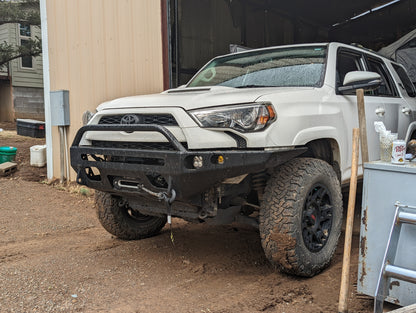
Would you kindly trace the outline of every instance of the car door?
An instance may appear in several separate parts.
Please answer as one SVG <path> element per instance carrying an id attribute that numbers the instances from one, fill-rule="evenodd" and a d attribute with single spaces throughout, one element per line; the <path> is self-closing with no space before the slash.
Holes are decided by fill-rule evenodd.
<path id="1" fill-rule="evenodd" d="M 399 112 L 406 103 L 399 93 L 397 87 L 389 70 L 382 59 L 371 55 L 366 55 L 366 60 L 367 70 L 378 73 L 381 77 L 382 82 L 377 89 L 369 93 L 369 97 L 377 98 L 384 106 L 384 111 L 378 111 L 377 114 L 383 115 L 383 120 L 385 127 L 393 133 L 398 133 L 398 137 L 403 140 L 405 135 L 399 127 Z"/>
<path id="2" fill-rule="evenodd" d="M 379 159 L 379 136 L 374 127 L 374 121 L 380 121 L 386 124 L 386 111 L 383 100 L 371 93 L 366 92 L 365 97 L 365 106 L 366 122 L 367 138 L 369 157 L 370 161 Z M 344 48 L 338 50 L 337 57 L 337 63 L 336 84 L 337 88 L 342 85 L 345 76 L 348 72 L 355 71 L 361 71 L 366 70 L 364 56 L 361 52 Z M 342 98 L 345 103 L 345 109 L 343 110 L 346 120 L 355 121 L 351 127 L 358 127 L 358 119 L 357 100 L 355 92 L 354 90 L 353 92 L 340 94 L 338 92 L 338 97 Z"/>
<path id="3" fill-rule="evenodd" d="M 395 63 L 391 62 L 387 64 L 391 70 L 393 77 L 396 81 L 399 87 L 399 92 L 401 96 L 404 101 L 402 106 L 398 107 L 398 133 L 400 138 L 405 139 L 409 124 L 416 120 L 416 92 L 415 88 L 406 72 L 406 71 L 402 65 Z"/>

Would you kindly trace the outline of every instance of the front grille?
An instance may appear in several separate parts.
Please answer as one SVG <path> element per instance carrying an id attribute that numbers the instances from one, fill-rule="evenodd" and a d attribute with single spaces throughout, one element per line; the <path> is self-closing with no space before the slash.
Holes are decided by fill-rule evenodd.
<path id="1" fill-rule="evenodd" d="M 163 150 L 174 151 L 176 150 L 173 145 L 168 142 L 125 142 L 103 141 L 98 141 L 94 140 L 91 145 L 95 147 L 106 148 L 128 149 L 143 150 Z M 186 149 L 187 149 L 187 143 L 181 143 Z"/>
<path id="2" fill-rule="evenodd" d="M 153 124 L 165 126 L 178 126 L 178 124 L 174 117 L 170 114 L 124 114 L 120 115 L 107 115 L 100 117 L 99 124 L 115 125 L 120 124 L 128 124 L 132 125 L 137 124 Z M 122 118 L 127 116 L 135 116 L 134 120 L 138 122 L 130 123 L 122 122 Z"/>

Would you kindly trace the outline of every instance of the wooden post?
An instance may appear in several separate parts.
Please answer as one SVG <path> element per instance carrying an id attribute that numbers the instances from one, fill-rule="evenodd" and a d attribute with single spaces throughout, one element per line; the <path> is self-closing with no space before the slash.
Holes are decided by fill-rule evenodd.
<path id="1" fill-rule="evenodd" d="M 348 304 L 349 282 L 350 261 L 352 236 L 355 204 L 357 185 L 357 173 L 358 169 L 359 149 L 359 129 L 355 128 L 354 127 L 353 132 L 352 163 L 350 184 L 346 225 L 344 247 L 343 264 L 342 268 L 341 285 L 339 299 L 338 313 L 344 313 L 348 312 Z"/>
<path id="2" fill-rule="evenodd" d="M 363 164 L 369 161 L 368 150 L 367 134 L 366 127 L 366 116 L 365 111 L 364 94 L 364 90 L 362 89 L 357 89 L 356 92 L 357 99 L 358 113 L 359 124 L 360 134 L 361 150 L 361 154 L 362 164 Z"/>

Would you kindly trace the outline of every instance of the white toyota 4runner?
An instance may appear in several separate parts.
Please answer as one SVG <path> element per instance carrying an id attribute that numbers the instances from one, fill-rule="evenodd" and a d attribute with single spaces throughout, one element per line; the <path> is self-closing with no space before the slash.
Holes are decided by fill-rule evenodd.
<path id="1" fill-rule="evenodd" d="M 388 130 L 398 133 L 400 139 L 414 138 L 416 110 L 415 89 L 402 66 L 365 49 L 338 43 L 294 45 L 251 50 L 215 58 L 206 65 L 184 86 L 154 95 L 121 98 L 101 104 L 87 125 L 80 129 L 71 148 L 71 165 L 77 173 L 77 182 L 95 189 L 98 218 L 105 229 L 121 239 L 139 239 L 157 234 L 172 215 L 190 221 L 220 224 L 243 222 L 258 226 L 265 255 L 272 263 L 285 272 L 303 276 L 313 276 L 328 265 L 336 248 L 341 229 L 343 210 L 342 206 L 341 185 L 349 182 L 351 170 L 352 128 L 359 127 L 355 89 L 364 88 L 370 162 L 379 158 L 379 140 L 374 128 L 374 121 L 382 121 Z"/>

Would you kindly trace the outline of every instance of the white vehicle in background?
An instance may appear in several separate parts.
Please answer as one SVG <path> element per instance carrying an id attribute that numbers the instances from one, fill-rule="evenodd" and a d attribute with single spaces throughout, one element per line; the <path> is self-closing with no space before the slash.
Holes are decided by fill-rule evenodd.
<path id="1" fill-rule="evenodd" d="M 206 65 L 184 86 L 154 95 L 121 98 L 101 104 L 87 125 L 80 129 L 71 148 L 71 165 L 77 173 L 77 182 L 95 189 L 98 218 L 107 231 L 122 239 L 139 239 L 158 234 L 170 216 L 180 217 L 186 220 L 210 224 L 224 224 L 236 221 L 258 226 L 265 255 L 272 263 L 285 272 L 302 276 L 314 276 L 328 265 L 336 248 L 341 229 L 343 210 L 342 206 L 341 185 L 349 182 L 351 170 L 352 129 L 359 126 L 355 90 L 360 87 L 368 90 L 365 95 L 369 153 L 369 160 L 379 159 L 379 140 L 373 125 L 375 121 L 382 121 L 388 130 L 399 133 L 399 138 L 415 136 L 408 127 L 415 119 L 416 104 L 414 88 L 402 66 L 365 49 L 338 43 L 285 46 L 251 50 L 215 58 Z"/>

